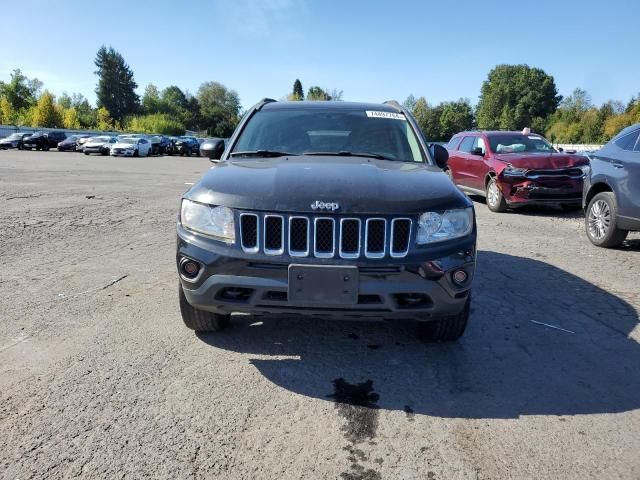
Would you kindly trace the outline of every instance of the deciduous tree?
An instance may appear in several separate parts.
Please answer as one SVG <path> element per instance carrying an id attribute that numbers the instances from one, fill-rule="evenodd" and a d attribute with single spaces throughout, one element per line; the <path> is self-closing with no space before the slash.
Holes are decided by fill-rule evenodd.
<path id="1" fill-rule="evenodd" d="M 78 114 L 75 108 L 71 107 L 64 110 L 63 117 L 63 124 L 65 128 L 70 129 L 80 129 L 80 123 L 79 119 Z"/>
<path id="2" fill-rule="evenodd" d="M 47 90 L 45 90 L 38 100 L 31 120 L 32 126 L 37 127 L 44 127 L 51 128 L 60 127 L 62 123 L 59 113 L 55 106 L 54 96 Z"/>
<path id="3" fill-rule="evenodd" d="M 228 89 L 223 85 L 217 82 L 205 82 L 199 87 L 197 97 L 200 107 L 200 112 L 204 128 L 213 136 L 222 137 L 229 137 L 237 125 L 239 119 L 240 105 L 238 94 L 233 90 Z"/>
<path id="4" fill-rule="evenodd" d="M 548 117 L 555 112 L 561 99 L 558 93 L 553 77 L 547 74 L 543 70 L 525 65 L 499 65 L 490 71 L 487 80 L 483 83 L 476 116 L 479 127 L 485 129 L 504 129 L 519 130 L 525 127 L 530 127 L 537 131 L 544 132 Z"/>
<path id="5" fill-rule="evenodd" d="M 108 109 L 103 106 L 97 110 L 97 126 L 96 124 L 98 130 L 109 131 L 114 129 L 114 121 L 112 118 Z"/>

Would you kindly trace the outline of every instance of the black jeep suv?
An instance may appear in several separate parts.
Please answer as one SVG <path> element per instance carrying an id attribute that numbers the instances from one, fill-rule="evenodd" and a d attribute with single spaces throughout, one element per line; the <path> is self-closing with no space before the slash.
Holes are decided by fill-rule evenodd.
<path id="1" fill-rule="evenodd" d="M 24 148 L 29 150 L 33 148 L 37 150 L 43 150 L 47 151 L 52 148 L 56 148 L 58 144 L 66 139 L 66 134 L 61 131 L 55 131 L 45 132 L 41 131 L 35 133 L 28 138 L 24 140 Z"/>
<path id="2" fill-rule="evenodd" d="M 424 321 L 425 333 L 435 340 L 455 340 L 463 334 L 469 316 L 471 284 L 475 267 L 476 226 L 473 205 L 442 170 L 447 160 L 447 150 L 434 144 L 429 148 L 412 116 L 396 102 L 369 104 L 338 102 L 277 102 L 265 99 L 249 111 L 226 146 L 221 138 L 213 159 L 221 160 L 183 195 L 177 228 L 177 266 L 180 280 L 179 299 L 184 324 L 197 331 L 215 331 L 227 325 L 231 312 L 246 312 L 254 314 L 289 314 L 349 318 L 406 318 Z"/>

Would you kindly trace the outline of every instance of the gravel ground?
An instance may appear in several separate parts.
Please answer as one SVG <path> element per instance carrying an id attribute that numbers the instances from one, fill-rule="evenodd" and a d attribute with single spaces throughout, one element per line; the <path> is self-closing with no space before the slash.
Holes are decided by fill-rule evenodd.
<path id="1" fill-rule="evenodd" d="M 197 336 L 183 326 L 179 315 L 174 264 L 175 224 L 179 195 L 211 165 L 202 158 L 115 159 L 66 153 L 0 151 L 0 479 L 74 478 L 383 479 L 640 478 L 640 347 L 640 235 L 631 235 L 622 250 L 592 248 L 586 239 L 580 214 L 540 209 L 494 215 L 478 200 L 479 252 L 471 325 L 460 342 L 450 345 L 420 343 L 411 324 L 315 321 L 286 318 L 256 320 L 249 316 L 235 317 L 231 329 L 220 334 Z M 551 323 L 568 331 L 553 329 L 533 322 Z"/>

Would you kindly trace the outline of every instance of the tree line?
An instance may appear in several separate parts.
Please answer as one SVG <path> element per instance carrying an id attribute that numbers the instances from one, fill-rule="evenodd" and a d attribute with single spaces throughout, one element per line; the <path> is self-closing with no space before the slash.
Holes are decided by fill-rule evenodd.
<path id="1" fill-rule="evenodd" d="M 43 84 L 37 79 L 27 78 L 19 68 L 11 72 L 9 82 L 0 82 L 0 124 L 22 125 L 36 127 L 130 131 L 179 135 L 187 130 L 206 131 L 210 136 L 229 137 L 239 121 L 241 107 L 238 94 L 217 82 L 211 81 L 202 83 L 194 95 L 173 85 L 160 91 L 154 84 L 148 84 L 141 99 L 136 92 L 137 86 L 133 72 L 120 53 L 110 47 L 101 46 L 94 61 L 98 80 L 95 92 L 97 100 L 94 108 L 82 94 L 76 93 L 71 95 L 64 93 L 57 97 L 48 90 L 42 90 Z"/>
<path id="2" fill-rule="evenodd" d="M 640 97 L 632 97 L 626 104 L 619 101 L 610 100 L 599 106 L 594 106 L 587 92 L 577 88 L 565 99 L 559 94 L 553 77 L 542 70 L 524 65 L 499 65 L 490 71 L 482 86 L 478 104 L 474 110 L 469 99 L 463 98 L 456 101 L 430 105 L 424 97 L 415 98 L 412 94 L 404 102 L 405 107 L 412 112 L 427 138 L 432 141 L 448 141 L 454 133 L 475 128 L 488 129 L 521 130 L 526 126 L 557 143 L 593 144 L 607 142 L 623 128 L 640 121 Z"/>
<path id="3" fill-rule="evenodd" d="M 96 90 L 97 106 L 93 107 L 83 95 L 78 93 L 55 96 L 36 78 L 29 79 L 18 69 L 13 71 L 8 82 L 0 82 L 0 124 L 7 124 L 54 128 L 115 130 L 171 134 L 181 134 L 186 130 L 205 131 L 212 136 L 229 137 L 242 116 L 238 93 L 213 80 L 201 84 L 195 95 L 174 85 L 161 90 L 154 84 L 147 85 L 141 98 L 136 92 L 137 85 L 131 68 L 117 50 L 101 46 L 94 61 L 98 79 Z M 604 143 L 623 128 L 640 121 L 640 97 L 633 97 L 625 103 L 611 99 L 599 106 L 594 105 L 586 90 L 576 89 L 565 99 L 559 94 L 553 77 L 540 69 L 524 65 L 498 65 L 490 71 L 482 86 L 478 104 L 474 107 L 468 97 L 432 105 L 423 96 L 416 98 L 411 94 L 403 103 L 413 114 L 427 138 L 432 141 L 447 141 L 457 132 L 476 128 L 520 130 L 526 126 L 557 143 Z M 305 92 L 300 80 L 296 78 L 291 92 L 283 98 L 290 101 L 309 100 L 315 101 L 342 100 L 343 91 L 312 86 Z"/>

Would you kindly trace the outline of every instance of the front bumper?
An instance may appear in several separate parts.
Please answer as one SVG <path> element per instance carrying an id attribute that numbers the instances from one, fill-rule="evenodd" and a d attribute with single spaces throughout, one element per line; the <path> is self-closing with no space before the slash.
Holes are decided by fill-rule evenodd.
<path id="1" fill-rule="evenodd" d="M 556 177 L 552 176 L 536 179 L 532 179 L 521 177 L 508 177 L 501 174 L 498 178 L 498 184 L 508 205 L 515 206 L 529 204 L 563 204 L 580 206 L 582 202 L 583 182 L 583 178 L 572 178 L 560 175 Z"/>
<path id="2" fill-rule="evenodd" d="M 278 257 L 244 253 L 238 247 L 228 246 L 192 233 L 178 225 L 176 262 L 178 269 L 181 261 L 186 258 L 197 261 L 202 267 L 194 282 L 180 275 L 180 281 L 187 301 L 197 309 L 223 314 L 242 312 L 258 315 L 271 314 L 289 314 L 345 318 L 402 318 L 426 320 L 459 313 L 463 309 L 468 297 L 475 270 L 475 231 L 469 236 L 399 259 L 386 258 L 373 260 L 361 259 L 356 260 Z M 304 265 L 329 265 L 358 266 L 359 277 L 357 303 L 348 305 L 302 305 L 289 302 L 289 264 Z M 462 269 L 469 275 L 463 285 L 457 285 L 452 278 L 452 271 Z"/>
<path id="3" fill-rule="evenodd" d="M 110 153 L 111 156 L 126 156 L 130 157 L 134 156 L 134 151 L 129 150 L 117 149 L 112 149 Z"/>
<path id="4" fill-rule="evenodd" d="M 83 150 L 84 153 L 93 154 L 93 153 L 98 154 L 107 154 L 109 153 L 109 149 L 104 147 L 87 147 L 85 146 Z"/>

